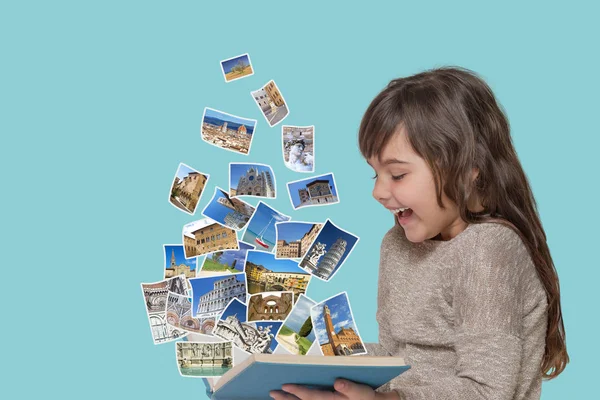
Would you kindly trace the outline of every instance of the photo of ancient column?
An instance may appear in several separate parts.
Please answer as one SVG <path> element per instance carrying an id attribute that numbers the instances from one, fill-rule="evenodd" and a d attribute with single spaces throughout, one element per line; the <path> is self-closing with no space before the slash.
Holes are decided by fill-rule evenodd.
<path id="1" fill-rule="evenodd" d="M 255 211 L 255 208 L 247 203 L 237 198 L 230 198 L 228 194 L 220 188 L 216 187 L 212 198 L 202 212 L 203 215 L 227 227 L 237 230 L 243 229 L 249 221 Z"/>
<path id="2" fill-rule="evenodd" d="M 209 218 L 206 218 L 187 224 L 183 228 L 182 233 L 184 248 L 184 254 L 185 258 L 191 258 L 213 252 L 225 250 L 239 249 L 236 231 L 234 229 L 224 226 Z"/>
<path id="3" fill-rule="evenodd" d="M 247 243 L 254 245 L 258 251 L 271 252 L 274 250 L 276 243 L 276 235 L 275 224 L 279 222 L 285 222 L 291 219 L 289 216 L 285 215 L 266 204 L 261 201 L 257 206 L 255 211 L 242 237 L 242 240 Z"/>
<path id="4" fill-rule="evenodd" d="M 287 222 L 279 222 L 275 224 L 277 240 L 275 252 L 277 259 L 302 259 L 324 225 L 320 223 L 302 222 L 289 221 Z"/>
<path id="5" fill-rule="evenodd" d="M 179 328 L 167 324 L 166 319 L 166 306 L 170 287 L 182 289 L 183 293 L 187 293 L 185 278 L 179 276 L 171 279 L 153 283 L 141 283 L 141 286 L 143 294 L 152 337 L 154 344 L 166 343 L 186 336 L 187 332 Z"/>
<path id="6" fill-rule="evenodd" d="M 183 275 L 187 278 L 192 278 L 196 276 L 197 258 L 186 259 L 184 255 L 184 247 L 180 244 L 173 244 L 171 245 L 163 245 L 164 251 L 165 279 L 168 279 L 179 275 Z"/>
<path id="7" fill-rule="evenodd" d="M 239 273 L 244 272 L 244 267 L 247 251 L 255 248 L 255 247 L 244 242 L 238 241 L 239 249 L 237 250 L 218 251 L 207 255 L 200 270 L 196 277 L 221 276 L 228 273 Z"/>
<path id="8" fill-rule="evenodd" d="M 224 76 L 225 82 L 231 82 L 245 77 L 252 76 L 254 72 L 248 52 L 225 60 L 220 61 L 221 68 Z"/>
<path id="9" fill-rule="evenodd" d="M 333 173 L 323 175 L 309 178 L 296 181 L 288 182 L 287 187 L 292 206 L 295 210 L 304 207 L 329 205 L 339 203 L 339 196 L 337 190 Z"/>
<path id="10" fill-rule="evenodd" d="M 337 273 L 348 257 L 354 248 L 359 239 L 358 237 L 336 226 L 328 219 L 314 241 L 310 246 L 308 251 L 299 264 L 301 268 L 321 280 L 328 281 Z"/>
<path id="11" fill-rule="evenodd" d="M 200 342 L 182 341 L 176 343 L 176 359 L 180 374 L 185 377 L 198 377 L 196 378 L 222 376 L 234 366 L 233 348 L 231 342 Z"/>
<path id="12" fill-rule="evenodd" d="M 229 163 L 229 197 L 247 196 L 254 197 L 276 198 L 276 180 L 271 166 L 265 164 L 251 163 Z"/>
<path id="13" fill-rule="evenodd" d="M 204 189 L 209 179 L 209 175 L 200 172 L 183 163 L 180 163 L 175 175 L 171 188 L 169 198 L 170 203 L 177 208 L 191 215 L 193 215 L 198 204 Z"/>
<path id="14" fill-rule="evenodd" d="M 313 327 L 310 312 L 311 307 L 317 303 L 301 293 L 293 309 L 284 322 L 276 337 L 280 347 L 284 347 L 287 352 L 294 355 L 307 355 L 316 338 Z"/>
<path id="15" fill-rule="evenodd" d="M 294 293 L 290 291 L 288 292 L 268 292 L 251 295 L 248 302 L 247 311 L 247 322 L 257 321 L 281 321 L 285 320 L 291 311 L 294 303 Z"/>
<path id="16" fill-rule="evenodd" d="M 243 118 L 214 109 L 206 107 L 202 118 L 201 135 L 203 141 L 212 145 L 226 150 L 245 155 L 249 154 L 257 122 L 256 120 Z"/>
<path id="17" fill-rule="evenodd" d="M 213 331 L 213 335 L 232 342 L 235 346 L 248 353 L 253 354 L 272 354 L 278 343 L 274 338 L 283 323 L 274 321 L 264 322 L 246 322 L 247 306 L 237 299 L 233 299 L 221 315 Z"/>
<path id="18" fill-rule="evenodd" d="M 290 291 L 294 293 L 294 300 L 295 302 L 300 294 L 305 294 L 312 277 L 311 275 L 299 267 L 297 263 L 291 260 L 283 259 L 276 259 L 273 254 L 257 251 L 249 250 L 246 259 L 245 268 L 248 284 L 248 293 L 252 294 L 276 291 Z"/>
<path id="19" fill-rule="evenodd" d="M 192 316 L 200 318 L 207 318 L 211 317 L 218 318 L 219 314 L 222 312 L 232 299 L 236 298 L 245 303 L 247 294 L 247 285 L 245 273 L 239 273 L 210 277 L 190 279 L 192 290 Z"/>
<path id="20" fill-rule="evenodd" d="M 314 126 L 298 127 L 300 126 L 282 126 L 282 133 L 283 156 L 285 166 L 293 171 L 300 172 L 314 172 Z"/>
<path id="21" fill-rule="evenodd" d="M 326 300 L 311 307 L 311 318 L 316 337 L 324 356 L 347 356 L 363 354 L 367 353 L 366 349 L 355 324 L 349 300 L 346 292 L 342 292 Z"/>
<path id="22" fill-rule="evenodd" d="M 290 114 L 286 103 L 275 82 L 272 80 L 258 90 L 251 92 L 252 96 L 271 128 L 282 121 Z"/>

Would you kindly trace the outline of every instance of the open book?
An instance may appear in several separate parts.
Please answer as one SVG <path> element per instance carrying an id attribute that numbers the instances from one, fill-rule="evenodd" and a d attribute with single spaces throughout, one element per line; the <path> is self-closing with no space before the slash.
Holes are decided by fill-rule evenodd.
<path id="1" fill-rule="evenodd" d="M 233 399 L 270 399 L 269 392 L 273 390 L 280 390 L 282 385 L 288 383 L 299 384 L 322 389 L 331 389 L 337 378 L 343 378 L 359 383 L 368 385 L 375 389 L 381 386 L 410 368 L 401 357 L 382 357 L 360 356 L 355 357 L 343 356 L 334 357 L 285 355 L 279 354 L 253 354 L 224 374 L 216 383 L 211 379 L 205 379 L 208 395 L 212 400 Z"/>

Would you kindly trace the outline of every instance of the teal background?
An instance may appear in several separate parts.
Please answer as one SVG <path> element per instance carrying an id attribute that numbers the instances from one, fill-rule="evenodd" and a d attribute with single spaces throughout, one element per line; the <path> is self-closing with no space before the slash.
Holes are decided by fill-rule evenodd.
<path id="1" fill-rule="evenodd" d="M 409 3 L 251 2 L 149 1 L 2 2 L 0 9 L 0 111 L 2 195 L 3 313 L 2 330 L 2 392 L 13 398 L 204 398 L 202 381 L 179 376 L 173 343 L 153 346 L 139 283 L 159 281 L 163 273 L 163 244 L 180 243 L 182 225 L 197 219 L 217 186 L 228 187 L 228 162 L 257 162 L 269 164 L 275 169 L 278 196 L 266 202 L 296 220 L 323 221 L 327 218 L 361 238 L 356 248 L 331 283 L 312 282 L 308 295 L 318 301 L 347 290 L 359 330 L 366 342 L 376 340 L 376 292 L 379 243 L 392 224 L 391 216 L 370 197 L 372 171 L 359 155 L 356 138 L 359 121 L 369 102 L 389 80 L 436 66 L 459 65 L 475 70 L 487 80 L 508 113 L 516 148 L 535 194 L 561 284 L 563 310 L 571 362 L 560 378 L 543 384 L 542 399 L 590 398 L 595 391 L 598 325 L 598 259 L 596 254 L 598 126 L 598 7 L 591 2 L 505 2 L 489 5 L 472 2 Z M 310 176 L 286 170 L 281 158 L 281 124 L 316 126 L 316 175 L 334 172 L 341 200 L 339 205 L 292 210 L 284 183 Z M 259 121 L 249 157 L 209 146 L 200 139 L 200 121 L 205 106 Z M 195 216 L 186 215 L 167 202 L 170 186 L 180 161 L 211 175 Z M 249 93 L 274 78 L 288 104 L 291 114 L 279 125 L 270 129 Z M 248 52 L 256 72 L 253 76 L 225 84 L 218 61 Z"/>

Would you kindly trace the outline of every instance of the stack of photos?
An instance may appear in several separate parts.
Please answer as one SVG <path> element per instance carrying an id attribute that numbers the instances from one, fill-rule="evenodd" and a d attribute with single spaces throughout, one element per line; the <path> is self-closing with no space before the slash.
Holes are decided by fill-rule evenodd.
<path id="1" fill-rule="evenodd" d="M 249 55 L 247 53 L 227 59 L 220 62 L 222 71 L 226 82 L 230 82 L 239 79 L 253 75 L 254 73 Z"/>
<path id="2" fill-rule="evenodd" d="M 191 278 L 196 276 L 197 258 L 185 258 L 184 251 L 184 247 L 181 245 L 163 245 L 164 249 L 164 259 L 165 271 L 164 278 L 168 279 L 179 275 L 183 275 L 187 278 Z"/>
<path id="3" fill-rule="evenodd" d="M 324 224 L 305 222 L 280 222 L 275 224 L 277 240 L 275 253 L 277 258 L 288 259 L 302 259 L 322 228 Z"/>
<path id="4" fill-rule="evenodd" d="M 333 174 L 331 173 L 325 175 L 289 182 L 287 186 L 292 206 L 295 210 L 299 208 L 310 206 L 317 206 L 335 204 L 339 202 L 339 199 Z"/>
<path id="5" fill-rule="evenodd" d="M 180 210 L 193 215 L 200 198 L 209 178 L 209 175 L 201 173 L 182 163 L 180 163 L 175 175 L 171 188 L 169 198 L 169 202 Z"/>
<path id="6" fill-rule="evenodd" d="M 216 187 L 213 197 L 202 212 L 203 215 L 223 225 L 236 230 L 239 230 L 244 228 L 252 216 L 256 208 L 237 198 L 230 198 L 228 194 L 220 188 Z"/>
<path id="7" fill-rule="evenodd" d="M 329 220 L 322 222 L 291 221 L 291 217 L 282 213 L 260 200 L 255 207 L 239 197 L 276 199 L 276 183 L 274 171 L 268 164 L 230 162 L 229 167 L 229 187 L 227 191 L 215 185 L 213 196 L 202 211 L 203 218 L 182 227 L 182 243 L 163 245 L 164 265 L 164 280 L 141 285 L 153 343 L 158 344 L 183 339 L 175 344 L 176 362 L 181 376 L 206 378 L 205 383 L 215 380 L 251 354 L 286 353 L 296 355 L 348 355 L 365 354 L 366 350 L 355 325 L 347 295 L 343 292 L 320 303 L 305 296 L 312 278 L 328 281 L 337 273 L 359 240 L 357 236 L 339 228 Z M 201 120 L 201 142 L 243 155 L 249 155 L 258 121 L 206 107 Z M 284 164 L 289 170 L 299 173 L 315 173 L 315 126 L 282 126 L 281 144 Z M 340 203 L 333 172 L 287 183 L 293 209 Z M 168 200 L 171 205 L 188 214 L 194 215 L 210 176 L 180 162 L 171 186 Z M 277 125 L 289 115 L 288 105 L 273 80 L 251 94 L 270 127 Z M 254 69 L 247 53 L 220 62 L 225 82 L 230 82 L 254 75 Z"/>
<path id="8" fill-rule="evenodd" d="M 312 277 L 311 275 L 299 267 L 297 263 L 292 260 L 280 259 L 276 259 L 273 254 L 257 251 L 250 250 L 246 256 L 245 271 L 248 281 L 248 293 L 252 294 L 279 291 L 292 291 L 297 300 L 300 294 L 305 294 Z"/>
<path id="9" fill-rule="evenodd" d="M 311 307 L 310 313 L 315 334 L 323 356 L 344 356 L 366 354 L 367 352 L 358 330 L 355 325 L 353 316 L 349 301 L 345 291 Z"/>
<path id="10" fill-rule="evenodd" d="M 243 242 L 239 242 L 239 249 L 237 250 L 218 251 L 213 253 L 208 254 L 205 258 L 201 268 L 196 277 L 219 276 L 228 273 L 237 273 L 244 272 L 244 267 L 247 251 L 255 248 L 256 247 Z"/>
<path id="11" fill-rule="evenodd" d="M 272 80 L 258 90 L 250 93 L 271 128 L 282 121 L 290 114 L 286 103 L 275 82 Z"/>
<path id="12" fill-rule="evenodd" d="M 250 151 L 252 141 L 257 121 L 240 117 L 207 107 L 204 111 L 202 122 L 201 133 L 202 140 L 212 145 L 234 152 L 247 155 Z"/>
<path id="13" fill-rule="evenodd" d="M 176 342 L 176 358 L 178 367 L 181 375 L 191 377 L 210 377 L 221 376 L 230 370 L 234 364 L 232 342 L 215 342 L 211 343 L 203 342 Z"/>
<path id="14" fill-rule="evenodd" d="M 221 250 L 239 249 L 235 230 L 222 225 L 209 218 L 205 218 L 185 225 L 182 232 L 184 247 L 184 252 L 185 258 L 190 258 Z"/>
<path id="15" fill-rule="evenodd" d="M 317 303 L 302 293 L 292 311 L 288 316 L 277 334 L 276 339 L 281 347 L 282 347 L 289 353 L 295 355 L 306 355 L 316 339 L 311 317 L 311 307 Z"/>
<path id="16" fill-rule="evenodd" d="M 290 220 L 290 217 L 279 212 L 261 201 L 257 206 L 255 211 L 250 221 L 242 238 L 244 242 L 254 245 L 256 249 L 267 252 L 271 252 L 274 250 L 276 243 L 276 235 L 275 224 L 279 222 L 285 222 Z"/>
<path id="17" fill-rule="evenodd" d="M 282 126 L 282 133 L 283 155 L 285 166 L 293 171 L 300 172 L 314 172 L 314 126 L 301 127 L 293 126 Z"/>
<path id="18" fill-rule="evenodd" d="M 276 198 L 276 183 L 275 176 L 270 166 L 265 164 L 249 163 L 230 163 L 229 180 L 229 194 L 231 197 L 242 196 L 263 197 L 270 198 Z"/>
<path id="19" fill-rule="evenodd" d="M 247 322 L 246 318 L 247 310 L 246 304 L 237 299 L 233 299 L 222 313 L 213 331 L 214 335 L 231 342 L 246 353 L 255 354 L 272 354 L 278 344 L 275 337 L 283 322 L 265 321 L 267 322 Z"/>
<path id="20" fill-rule="evenodd" d="M 308 251 L 299 264 L 299 266 L 321 280 L 328 281 L 336 274 L 354 248 L 359 239 L 358 237 L 336 226 L 328 219 L 323 227 L 318 234 Z"/>

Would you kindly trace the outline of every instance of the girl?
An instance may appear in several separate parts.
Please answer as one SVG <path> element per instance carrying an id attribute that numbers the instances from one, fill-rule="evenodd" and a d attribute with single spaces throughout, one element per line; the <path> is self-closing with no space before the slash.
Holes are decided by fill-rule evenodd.
<path id="1" fill-rule="evenodd" d="M 368 387 L 343 380 L 336 381 L 334 392 L 323 392 L 289 384 L 271 395 L 276 399 L 392 399 L 421 400 L 456 399 L 540 399 L 542 378 L 550 379 L 559 375 L 569 361 L 561 312 L 558 279 L 530 187 L 512 144 L 508 121 L 487 84 L 471 71 L 459 68 L 439 68 L 392 81 L 372 102 L 363 118 L 359 133 L 360 151 L 375 171 L 373 197 L 394 214 L 395 225 L 385 236 L 381 247 L 378 298 L 379 343 L 367 345 L 370 356 L 402 356 L 411 369 L 375 392 Z"/>

